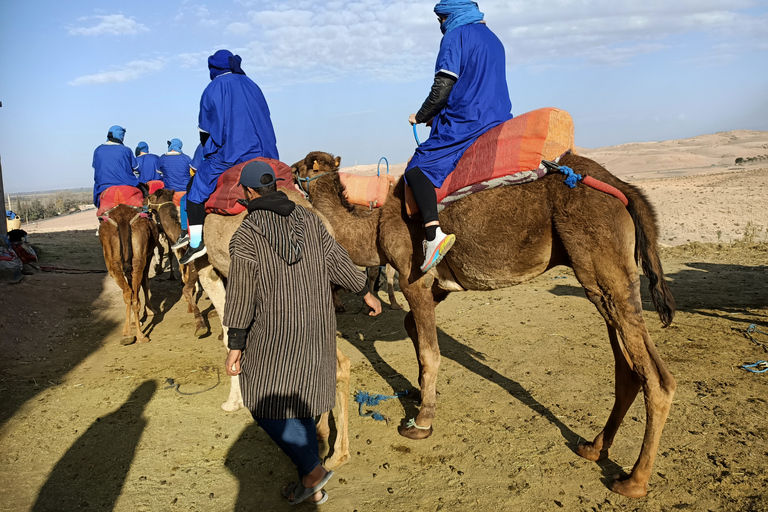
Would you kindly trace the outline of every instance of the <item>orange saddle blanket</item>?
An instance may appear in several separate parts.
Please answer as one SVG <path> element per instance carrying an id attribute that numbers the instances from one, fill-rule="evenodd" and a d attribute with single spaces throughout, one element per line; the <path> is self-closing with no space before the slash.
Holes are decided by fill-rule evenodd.
<path id="1" fill-rule="evenodd" d="M 270 165 L 275 173 L 276 178 L 283 178 L 284 181 L 277 181 L 277 187 L 293 188 L 293 181 L 290 166 L 278 160 L 262 157 L 257 158 L 235 165 L 224 172 L 218 179 L 216 189 L 205 203 L 206 212 L 223 215 L 237 215 L 246 210 L 246 206 L 239 201 L 245 199 L 242 188 L 238 185 L 243 167 L 253 161 L 261 161 Z"/>
<path id="2" fill-rule="evenodd" d="M 521 115 L 493 128 L 482 135 L 467 149 L 454 170 L 445 180 L 442 187 L 436 190 L 438 203 L 442 208 L 472 193 L 494 187 L 525 183 L 542 177 L 547 172 L 541 165 L 541 160 L 555 160 L 567 151 L 574 149 L 574 127 L 572 118 L 567 112 L 554 108 L 542 108 Z M 407 208 L 409 215 L 418 211 L 408 186 L 406 192 Z"/>
<path id="3" fill-rule="evenodd" d="M 345 196 L 350 203 L 365 206 L 370 208 L 383 207 L 390 190 L 399 178 L 389 174 L 376 176 L 359 176 L 352 173 L 340 172 L 339 175 L 340 180 L 345 189 Z"/>
<path id="4" fill-rule="evenodd" d="M 99 207 L 97 211 L 97 216 L 101 216 L 109 210 L 120 204 L 137 207 L 143 207 L 144 198 L 142 192 L 138 188 L 131 186 L 113 186 L 106 189 L 101 193 Z"/>

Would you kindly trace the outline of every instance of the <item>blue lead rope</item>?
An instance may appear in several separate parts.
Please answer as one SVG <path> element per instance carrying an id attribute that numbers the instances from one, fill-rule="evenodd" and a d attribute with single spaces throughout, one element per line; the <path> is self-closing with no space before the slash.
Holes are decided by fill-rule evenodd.
<path id="1" fill-rule="evenodd" d="M 413 126 L 413 133 L 418 147 L 420 145 L 419 136 L 418 138 L 417 129 L 417 125 L 415 124 L 411 126 Z"/>
<path id="2" fill-rule="evenodd" d="M 768 362 L 762 360 L 751 364 L 745 364 L 739 367 L 753 373 L 763 373 L 768 371 Z"/>
<path id="3" fill-rule="evenodd" d="M 575 188 L 578 182 L 584 178 L 580 174 L 576 174 L 572 169 L 566 166 L 560 166 L 558 170 L 565 174 L 566 178 L 564 183 L 571 188 Z"/>
<path id="4" fill-rule="evenodd" d="M 395 393 L 393 396 L 379 395 L 381 394 L 372 395 L 364 391 L 357 391 L 355 394 L 355 401 L 359 403 L 359 415 L 363 417 L 371 417 L 378 421 L 386 421 L 385 417 L 376 411 L 370 411 L 366 413 L 363 412 L 363 406 L 376 406 L 381 402 L 389 399 L 398 398 L 408 395 L 408 390 L 403 390 L 405 391 Z"/>

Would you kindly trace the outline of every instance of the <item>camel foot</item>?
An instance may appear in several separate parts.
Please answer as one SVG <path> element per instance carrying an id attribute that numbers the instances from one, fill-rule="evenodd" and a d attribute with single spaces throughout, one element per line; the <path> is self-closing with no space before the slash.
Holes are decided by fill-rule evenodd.
<path id="1" fill-rule="evenodd" d="M 425 439 L 431 436 L 433 432 L 431 425 L 429 429 L 420 429 L 416 427 L 400 426 L 398 429 L 399 434 L 404 437 L 414 440 L 418 440 Z"/>
<path id="2" fill-rule="evenodd" d="M 243 402 L 239 401 L 234 403 L 233 404 L 229 401 L 222 403 L 221 408 L 226 412 L 235 412 L 243 408 L 244 406 Z"/>
<path id="3" fill-rule="evenodd" d="M 195 336 L 199 337 L 206 333 L 208 331 L 207 330 L 204 324 L 200 323 L 196 325 L 194 333 Z"/>
<path id="4" fill-rule="evenodd" d="M 324 459 L 323 466 L 328 470 L 334 470 L 338 468 L 347 463 L 351 456 L 347 453 L 337 457 L 335 453 L 333 456 Z"/>
<path id="5" fill-rule="evenodd" d="M 610 488 L 612 491 L 625 496 L 635 498 L 645 497 L 647 493 L 647 483 L 639 483 L 635 481 L 630 477 L 623 479 L 619 479 L 618 478 L 611 484 Z"/>
<path id="6" fill-rule="evenodd" d="M 153 316 L 157 313 L 156 312 L 153 308 L 147 308 L 147 309 L 145 312 L 145 316 Z"/>
<path id="7" fill-rule="evenodd" d="M 120 343 L 124 346 L 132 345 L 136 340 L 134 336 L 123 336 Z"/>
<path id="8" fill-rule="evenodd" d="M 210 318 L 214 318 L 218 317 L 218 312 L 214 309 L 208 312 L 208 317 Z"/>
<path id="9" fill-rule="evenodd" d="M 138 344 L 139 343 L 147 343 L 151 340 L 147 337 L 143 337 L 145 338 L 140 338 L 136 340 Z"/>
<path id="10" fill-rule="evenodd" d="M 403 308 L 400 304 L 395 302 L 391 302 L 390 305 L 390 309 L 393 310 L 402 310 Z"/>
<path id="11" fill-rule="evenodd" d="M 158 265 L 156 266 L 155 267 L 155 275 L 158 276 L 162 274 L 164 270 L 162 265 Z"/>
<path id="12" fill-rule="evenodd" d="M 576 449 L 578 455 L 588 460 L 595 462 L 606 459 L 609 455 L 609 451 L 607 450 L 598 449 L 593 442 L 590 442 L 579 445 Z"/>

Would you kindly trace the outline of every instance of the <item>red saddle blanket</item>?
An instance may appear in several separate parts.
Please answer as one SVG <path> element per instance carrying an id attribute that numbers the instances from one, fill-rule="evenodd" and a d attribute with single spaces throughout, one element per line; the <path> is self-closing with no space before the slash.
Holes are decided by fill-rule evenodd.
<path id="1" fill-rule="evenodd" d="M 554 108 L 542 108 L 521 115 L 493 128 L 482 135 L 467 149 L 454 170 L 445 180 L 442 187 L 436 190 L 437 200 L 443 207 L 471 193 L 490 188 L 532 181 L 546 174 L 545 170 L 539 168 L 542 160 L 555 160 L 568 150 L 574 148 L 574 131 L 573 120 L 567 112 Z M 410 187 L 407 187 L 407 207 L 409 214 L 418 211 L 410 193 Z"/>
<path id="2" fill-rule="evenodd" d="M 158 190 L 163 189 L 164 187 L 164 183 L 160 180 L 151 180 L 146 183 L 146 184 L 148 188 L 148 194 L 152 194 Z"/>
<path id="3" fill-rule="evenodd" d="M 138 188 L 131 186 L 112 186 L 103 191 L 100 196 L 100 203 L 97 212 L 97 216 L 101 216 L 109 210 L 120 204 L 137 207 L 143 207 L 144 198 L 142 192 Z"/>
<path id="4" fill-rule="evenodd" d="M 246 210 L 246 206 L 237 201 L 245 199 L 242 188 L 238 185 L 243 167 L 253 161 L 261 161 L 270 165 L 275 173 L 276 178 L 284 178 L 276 183 L 279 188 L 293 188 L 293 181 L 290 166 L 278 160 L 262 157 L 257 158 L 235 165 L 224 172 L 218 179 L 216 188 L 205 204 L 206 212 L 222 215 L 236 215 Z"/>

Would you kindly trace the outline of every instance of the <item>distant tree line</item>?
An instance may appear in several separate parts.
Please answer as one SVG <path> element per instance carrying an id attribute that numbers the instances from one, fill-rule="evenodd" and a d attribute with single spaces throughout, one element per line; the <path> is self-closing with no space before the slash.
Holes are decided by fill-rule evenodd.
<path id="1" fill-rule="evenodd" d="M 79 211 L 81 205 L 89 205 L 92 201 L 92 193 L 85 191 L 80 192 L 66 191 L 48 193 L 10 196 L 10 209 L 6 200 L 6 208 L 11 210 L 21 217 L 22 222 L 36 221 Z"/>
<path id="2" fill-rule="evenodd" d="M 760 155 L 753 157 L 740 157 L 735 159 L 735 165 L 742 165 L 748 163 L 754 162 L 758 162 L 764 160 L 768 160 L 768 155 Z"/>

